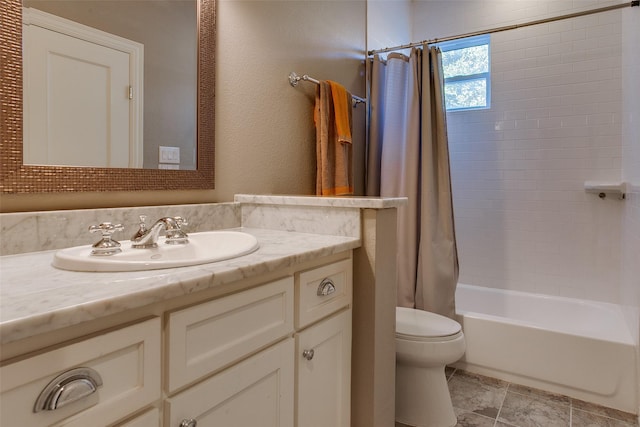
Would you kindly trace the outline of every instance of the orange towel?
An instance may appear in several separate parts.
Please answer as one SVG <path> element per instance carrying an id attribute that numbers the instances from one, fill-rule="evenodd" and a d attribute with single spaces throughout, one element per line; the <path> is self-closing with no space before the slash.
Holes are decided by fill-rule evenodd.
<path id="1" fill-rule="evenodd" d="M 316 127 L 316 149 L 317 161 L 316 194 L 324 196 L 333 195 L 353 195 L 353 184 L 351 159 L 352 155 L 351 132 L 351 109 L 346 109 L 348 135 L 339 136 L 335 107 L 335 100 L 332 94 L 332 86 L 329 82 L 321 81 L 316 92 L 316 98 L 314 116 Z M 341 100 L 345 103 L 348 95 L 350 107 L 350 95 L 347 91 L 345 97 Z M 339 138 L 346 138 L 348 136 L 349 142 L 342 142 Z"/>
<path id="2" fill-rule="evenodd" d="M 338 141 L 351 144 L 352 142 L 351 126 L 352 96 L 342 85 L 332 81 L 328 81 L 331 87 L 335 118 L 335 124 L 337 133 Z"/>

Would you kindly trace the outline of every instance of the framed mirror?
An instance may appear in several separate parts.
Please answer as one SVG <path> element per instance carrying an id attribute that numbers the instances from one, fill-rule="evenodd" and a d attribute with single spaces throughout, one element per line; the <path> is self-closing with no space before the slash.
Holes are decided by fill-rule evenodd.
<path id="1" fill-rule="evenodd" d="M 24 164 L 23 134 L 24 130 L 23 91 L 23 5 L 21 0 L 4 0 L 3 12 L 0 16 L 0 59 L 2 63 L 0 69 L 0 102 L 1 112 L 0 137 L 0 192 L 5 193 L 80 192 L 111 191 L 206 189 L 214 189 L 214 104 L 215 0 L 196 0 L 197 16 L 197 84 L 196 163 L 194 170 L 180 170 L 65 166 Z"/>

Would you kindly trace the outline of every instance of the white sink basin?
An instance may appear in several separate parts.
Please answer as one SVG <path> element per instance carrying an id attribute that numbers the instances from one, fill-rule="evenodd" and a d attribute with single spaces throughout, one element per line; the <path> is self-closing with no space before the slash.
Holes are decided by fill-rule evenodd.
<path id="1" fill-rule="evenodd" d="M 145 249 L 137 249 L 131 248 L 130 241 L 121 241 L 122 252 L 109 256 L 97 256 L 91 255 L 92 245 L 81 246 L 64 249 L 55 253 L 53 262 L 53 266 L 62 269 L 76 271 L 99 272 L 137 271 L 189 266 L 225 260 L 245 255 L 257 250 L 259 246 L 257 239 L 253 236 L 247 233 L 232 231 L 213 231 L 189 234 L 189 244 L 169 245 L 164 243 L 164 237 L 159 238 L 157 248 Z"/>

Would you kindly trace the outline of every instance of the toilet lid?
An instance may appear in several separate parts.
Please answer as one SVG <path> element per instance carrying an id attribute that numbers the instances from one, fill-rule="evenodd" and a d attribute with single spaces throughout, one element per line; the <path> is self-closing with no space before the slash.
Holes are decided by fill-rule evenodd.
<path id="1" fill-rule="evenodd" d="M 458 334 L 461 330 L 461 325 L 457 322 L 447 317 L 430 312 L 415 309 L 400 307 L 396 307 L 396 336 L 409 338 L 414 340 L 422 338 L 445 337 Z"/>

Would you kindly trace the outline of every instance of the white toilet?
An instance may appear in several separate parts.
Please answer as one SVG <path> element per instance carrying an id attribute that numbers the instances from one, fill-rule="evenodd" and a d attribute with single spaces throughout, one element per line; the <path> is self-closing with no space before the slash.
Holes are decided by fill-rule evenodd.
<path id="1" fill-rule="evenodd" d="M 424 427 L 444 427 L 455 426 L 456 420 L 445 375 L 445 365 L 455 362 L 463 356 L 466 347 L 461 325 L 452 319 L 433 313 L 410 308 L 396 307 L 396 421 L 413 426 Z"/>

